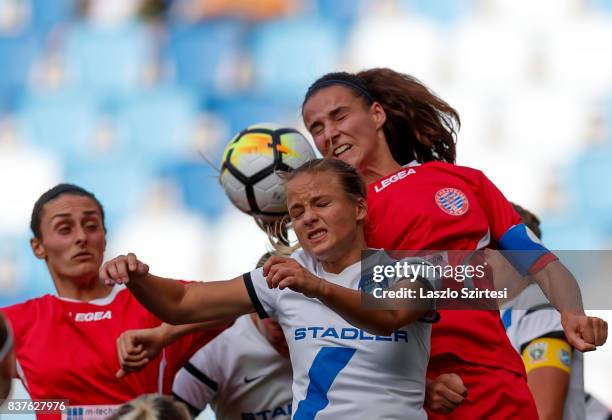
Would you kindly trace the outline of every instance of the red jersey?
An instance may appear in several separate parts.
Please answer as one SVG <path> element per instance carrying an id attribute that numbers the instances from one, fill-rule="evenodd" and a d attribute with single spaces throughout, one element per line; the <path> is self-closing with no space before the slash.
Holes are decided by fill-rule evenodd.
<path id="1" fill-rule="evenodd" d="M 522 223 L 521 219 L 503 195 L 481 171 L 442 162 L 431 162 L 419 165 L 408 166 L 368 186 L 368 218 L 366 226 L 366 239 L 369 247 L 391 250 L 472 250 L 488 247 L 497 247 L 502 237 L 513 227 Z M 522 361 L 509 342 L 497 310 L 442 310 L 440 322 L 433 325 L 431 340 L 431 360 L 450 354 L 469 363 L 505 369 L 525 375 Z"/>
<path id="2" fill-rule="evenodd" d="M 175 374 L 196 350 L 216 336 L 223 329 L 217 329 L 186 335 L 164 349 L 162 353 L 141 371 L 117 380 L 115 375 L 119 368 L 116 344 L 117 339 L 125 330 L 158 327 L 162 322 L 145 309 L 124 286 L 116 286 L 106 298 L 85 302 L 59 298 L 50 294 L 1 309 L 12 324 L 15 341 L 15 354 L 18 365 L 18 372 L 32 399 L 68 399 L 70 406 L 98 406 L 84 408 L 98 411 L 101 415 L 68 415 L 67 418 L 105 418 L 109 407 L 120 404 L 147 393 L 159 393 L 170 394 Z M 59 415 L 39 415 L 38 418 L 59 418 Z"/>

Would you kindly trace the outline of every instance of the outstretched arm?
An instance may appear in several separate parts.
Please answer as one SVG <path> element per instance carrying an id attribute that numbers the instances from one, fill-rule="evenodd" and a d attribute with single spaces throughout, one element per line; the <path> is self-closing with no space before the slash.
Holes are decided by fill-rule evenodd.
<path id="1" fill-rule="evenodd" d="M 595 350 L 597 346 L 603 345 L 607 338 L 607 323 L 599 318 L 586 316 L 583 307 L 580 289 L 574 277 L 560 261 L 554 261 L 547 264 L 543 269 L 532 275 L 533 278 L 538 284 L 553 306 L 559 310 L 565 335 L 570 345 L 583 352 Z"/>
<path id="2" fill-rule="evenodd" d="M 429 311 L 425 309 L 391 309 L 367 310 L 363 308 L 361 292 L 328 282 L 312 274 L 293 259 L 277 256 L 273 256 L 265 263 L 263 273 L 267 280 L 269 287 L 283 289 L 287 287 L 312 298 L 316 298 L 343 317 L 347 322 L 373 334 L 382 335 L 388 335 L 400 328 L 418 319 Z"/>
<path id="3" fill-rule="evenodd" d="M 254 311 L 253 307 L 242 277 L 238 277 L 232 280 L 213 282 L 195 282 L 184 284 L 174 280 L 163 278 L 149 274 L 149 267 L 137 259 L 135 255 L 131 253 L 126 256 L 120 256 L 105 263 L 100 270 L 100 279 L 109 285 L 116 284 L 125 284 L 138 300 L 150 311 L 163 321 L 173 325 L 186 324 L 222 319 L 229 319 Z"/>

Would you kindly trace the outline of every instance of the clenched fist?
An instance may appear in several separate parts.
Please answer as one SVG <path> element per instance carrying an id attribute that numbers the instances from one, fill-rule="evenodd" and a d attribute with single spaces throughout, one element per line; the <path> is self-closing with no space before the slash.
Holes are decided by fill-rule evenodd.
<path id="1" fill-rule="evenodd" d="M 106 285 L 125 284 L 134 279 L 144 276 L 148 273 L 149 269 L 148 265 L 138 260 L 135 254 L 129 253 L 127 256 L 121 255 L 103 264 L 99 272 L 99 277 Z"/>

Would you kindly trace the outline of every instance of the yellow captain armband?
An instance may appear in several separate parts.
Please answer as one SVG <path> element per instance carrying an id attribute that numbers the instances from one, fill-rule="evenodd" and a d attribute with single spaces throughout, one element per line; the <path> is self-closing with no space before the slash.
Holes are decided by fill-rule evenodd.
<path id="1" fill-rule="evenodd" d="M 531 341 L 524 349 L 522 353 L 522 358 L 524 362 L 527 374 L 535 368 L 545 367 L 556 367 L 570 374 L 571 370 L 572 352 L 572 347 L 564 340 L 555 338 L 543 337 Z"/>

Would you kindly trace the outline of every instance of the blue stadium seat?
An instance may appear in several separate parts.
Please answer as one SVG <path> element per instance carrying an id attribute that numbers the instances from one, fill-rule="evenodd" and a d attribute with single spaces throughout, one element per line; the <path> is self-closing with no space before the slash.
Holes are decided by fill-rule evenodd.
<path id="1" fill-rule="evenodd" d="M 340 29 L 344 38 L 357 19 L 365 13 L 368 6 L 373 4 L 372 0 L 317 0 L 315 1 L 317 15 L 321 18 L 327 21 L 336 27 Z"/>
<path id="2" fill-rule="evenodd" d="M 0 111 L 11 109 L 20 97 L 26 86 L 32 65 L 40 51 L 40 44 L 36 35 L 32 32 L 27 32 L 12 36 L 6 34 L 0 33 L 0 61 L 1 65 L 0 74 Z"/>
<path id="3" fill-rule="evenodd" d="M 47 270 L 45 262 L 36 258 L 33 254 L 29 242 L 30 238 L 26 236 L 20 236 L 18 237 L 0 237 L 0 307 L 16 303 L 49 293 L 54 293 L 54 287 L 52 279 Z"/>
<path id="4" fill-rule="evenodd" d="M 223 118 L 227 125 L 229 132 L 227 142 L 236 134 L 247 127 L 257 123 L 268 122 L 292 125 L 299 117 L 299 109 L 280 105 L 275 103 L 268 98 L 248 95 L 240 95 L 238 96 L 229 97 L 209 101 L 207 105 L 207 111 L 211 112 Z M 225 144 L 223 144 L 222 149 L 224 148 Z"/>
<path id="5" fill-rule="evenodd" d="M 608 190 L 608 186 L 601 183 L 612 179 L 612 144 L 602 144 L 585 151 L 577 157 L 569 173 L 569 185 L 573 195 L 576 209 L 584 219 L 593 227 L 612 236 L 612 196 Z"/>
<path id="6" fill-rule="evenodd" d="M 122 141 L 126 146 L 126 152 L 147 161 L 153 166 L 168 159 L 175 158 L 189 154 L 190 148 L 193 143 L 195 130 L 197 123 L 197 105 L 195 99 L 185 91 L 170 87 L 164 87 L 143 92 L 124 101 L 120 105 L 116 116 L 117 128 Z"/>
<path id="7" fill-rule="evenodd" d="M 306 18 L 279 21 L 261 25 L 254 30 L 250 39 L 250 52 L 253 64 L 254 87 L 257 93 L 296 106 L 300 104 L 308 86 L 317 78 L 327 72 L 338 70 L 341 62 L 343 52 L 340 47 L 341 39 L 341 32 L 331 24 L 314 19 Z"/>
<path id="8" fill-rule="evenodd" d="M 154 55 L 154 46 L 152 36 L 145 26 L 134 23 L 119 27 L 105 29 L 86 24 L 81 24 L 74 27 L 70 33 L 64 50 L 67 71 L 68 83 L 88 90 L 102 99 L 111 103 L 123 94 L 128 94 L 136 91 L 142 86 L 147 68 L 152 62 Z"/>
<path id="9" fill-rule="evenodd" d="M 77 91 L 61 90 L 55 91 L 33 93 L 23 99 L 19 106 L 18 113 L 18 121 L 21 132 L 29 142 L 59 155 L 60 158 L 67 159 L 88 154 L 88 149 L 93 138 L 98 116 L 96 103 L 85 93 Z"/>
<path id="10" fill-rule="evenodd" d="M 605 13 L 609 15 L 612 14 L 612 0 L 590 0 L 588 3 L 592 6 L 595 12 L 600 12 Z"/>
<path id="11" fill-rule="evenodd" d="M 144 200 L 148 190 L 150 178 L 147 166 L 142 163 L 139 156 L 132 157 L 125 156 L 121 158 L 110 160 L 86 161 L 78 161 L 68 162 L 66 173 L 66 182 L 73 183 L 93 192 L 104 206 L 106 215 L 108 229 L 111 234 L 119 222 L 131 212 L 135 211 Z"/>
<path id="12" fill-rule="evenodd" d="M 229 205 L 229 201 L 225 195 L 221 186 L 218 180 L 218 175 L 214 169 L 210 167 L 207 163 L 202 160 L 200 161 L 179 161 L 175 163 L 167 165 L 162 172 L 162 176 L 170 181 L 177 186 L 182 195 L 185 205 L 190 209 L 211 221 L 217 220 L 222 214 L 225 208 Z"/>
<path id="13" fill-rule="evenodd" d="M 603 244 L 603 237 L 594 227 L 590 225 L 586 219 L 577 214 L 573 215 L 569 214 L 558 217 L 543 215 L 541 219 L 542 220 L 541 227 L 543 243 L 551 250 L 588 250 L 601 249 Z"/>
<path id="14" fill-rule="evenodd" d="M 236 89 L 236 82 L 240 69 L 239 58 L 242 53 L 240 49 L 244 30 L 242 25 L 239 21 L 223 19 L 203 22 L 191 25 L 173 24 L 169 29 L 169 39 L 165 53 L 166 58 L 174 64 L 175 78 L 180 85 L 208 95 Z"/>
<path id="15" fill-rule="evenodd" d="M 419 15 L 435 21 L 442 25 L 446 25 L 455 23 L 461 19 L 466 17 L 473 12 L 476 6 L 476 0 L 399 0 L 401 5 L 408 14 L 413 15 Z"/>
<path id="16" fill-rule="evenodd" d="M 77 0 L 55 0 L 51 1 L 47 0 L 30 0 L 32 9 L 32 22 L 34 29 L 38 32 L 43 34 L 47 33 L 57 25 L 68 22 L 76 14 L 77 4 Z"/>

